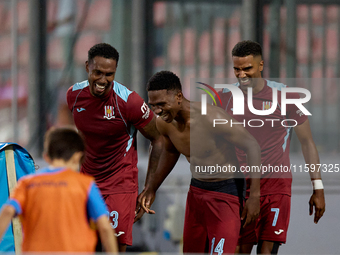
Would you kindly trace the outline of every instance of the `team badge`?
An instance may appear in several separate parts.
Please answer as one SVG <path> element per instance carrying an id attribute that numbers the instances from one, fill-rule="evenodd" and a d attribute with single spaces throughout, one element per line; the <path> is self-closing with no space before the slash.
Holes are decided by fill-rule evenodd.
<path id="1" fill-rule="evenodd" d="M 301 117 L 301 116 L 305 114 L 300 110 L 297 110 L 296 113 L 297 114 Z"/>
<path id="2" fill-rule="evenodd" d="M 109 120 L 113 118 L 115 118 L 114 113 L 114 107 L 112 106 L 104 106 L 105 115 L 103 117 Z"/>
<path id="3" fill-rule="evenodd" d="M 270 101 L 264 101 L 262 105 L 262 110 L 267 110 L 271 108 L 272 104 L 272 102 Z"/>

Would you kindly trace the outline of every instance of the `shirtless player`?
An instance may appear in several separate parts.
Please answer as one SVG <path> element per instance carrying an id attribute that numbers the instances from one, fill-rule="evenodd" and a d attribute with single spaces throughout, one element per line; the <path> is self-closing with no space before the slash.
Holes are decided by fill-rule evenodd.
<path id="1" fill-rule="evenodd" d="M 149 209 L 155 198 L 155 192 L 173 168 L 181 154 L 185 155 L 191 166 L 190 166 L 193 176 L 188 194 L 185 217 L 183 244 L 183 252 L 207 253 L 212 251 L 219 253 L 233 253 L 236 247 L 242 219 L 245 226 L 256 219 L 259 213 L 260 181 L 260 173 L 256 172 L 252 174 L 250 197 L 244 207 L 242 215 L 240 214 L 244 181 L 242 174 L 238 172 L 222 172 L 215 174 L 197 171 L 197 168 L 212 166 L 219 166 L 225 169 L 240 169 L 235 152 L 235 145 L 247 153 L 249 166 L 260 166 L 260 148 L 256 141 L 243 127 L 238 126 L 219 125 L 213 126 L 213 119 L 232 119 L 229 115 L 219 108 L 211 105 L 207 105 L 207 115 L 201 115 L 201 107 L 199 102 L 191 102 L 183 97 L 180 79 L 170 71 L 162 71 L 155 74 L 149 81 L 147 86 L 149 103 L 155 113 L 159 116 L 156 121 L 156 125 L 164 140 L 167 157 L 162 152 L 156 172 L 148 175 L 146 180 L 145 189 L 139 197 L 139 201 L 146 212 L 154 213 Z"/>

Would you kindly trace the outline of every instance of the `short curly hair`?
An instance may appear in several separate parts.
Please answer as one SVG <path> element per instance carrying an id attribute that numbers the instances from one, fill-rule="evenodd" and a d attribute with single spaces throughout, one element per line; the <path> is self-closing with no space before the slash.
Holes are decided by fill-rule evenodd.
<path id="1" fill-rule="evenodd" d="M 147 91 L 163 90 L 165 89 L 168 91 L 172 90 L 181 91 L 182 89 L 181 83 L 179 77 L 173 73 L 169 71 L 160 71 L 153 75 L 149 80 L 147 84 Z"/>
<path id="2" fill-rule="evenodd" d="M 262 49 L 260 44 L 254 41 L 248 40 L 244 40 L 246 41 L 242 41 L 236 44 L 232 50 L 232 56 L 241 57 L 245 57 L 250 55 L 257 56 L 261 56 L 262 58 Z"/>
<path id="3" fill-rule="evenodd" d="M 119 53 L 118 52 L 114 47 L 109 44 L 105 43 L 100 43 L 91 47 L 89 51 L 88 52 L 88 62 L 90 62 L 97 56 L 104 57 L 104 58 L 116 60 L 117 64 L 118 64 L 119 57 Z"/>
<path id="4" fill-rule="evenodd" d="M 69 161 L 75 152 L 81 152 L 85 153 L 85 142 L 82 134 L 72 127 L 61 127 L 57 128 L 53 127 L 47 131 L 45 135 L 44 142 L 44 153 L 52 159 L 52 160 L 57 159 L 61 159 L 65 161 Z"/>

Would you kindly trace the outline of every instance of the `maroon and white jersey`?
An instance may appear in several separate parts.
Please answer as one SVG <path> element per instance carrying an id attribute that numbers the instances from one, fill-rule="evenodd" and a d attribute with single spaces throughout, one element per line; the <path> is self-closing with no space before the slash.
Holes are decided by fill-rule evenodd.
<path id="1" fill-rule="evenodd" d="M 273 88 L 277 88 L 277 95 L 278 105 L 273 114 L 261 116 L 253 114 L 248 108 L 247 95 L 244 95 L 244 115 L 233 115 L 233 99 L 232 94 L 227 88 L 219 92 L 222 102 L 222 108 L 241 124 L 235 124 L 244 126 L 250 134 L 252 134 L 259 144 L 261 148 L 262 177 L 261 182 L 261 195 L 278 194 L 284 194 L 291 195 L 291 188 L 292 176 L 290 167 L 289 150 L 292 131 L 292 126 L 301 124 L 308 119 L 294 104 L 287 104 L 287 108 L 286 115 L 281 115 L 281 91 L 286 85 L 272 81 L 265 80 L 265 86 L 261 91 L 253 96 L 253 105 L 256 110 L 266 110 L 272 107 Z M 242 166 L 246 166 L 246 154 L 238 148 L 235 148 L 242 171 Z M 286 93 L 288 99 L 300 98 L 298 93 Z M 247 180 L 247 189 L 249 192 L 249 183 Z M 245 173 L 245 177 L 249 177 L 249 173 Z M 237 82 L 234 86 L 240 86 Z M 290 119 L 296 121 L 287 121 Z"/>
<path id="2" fill-rule="evenodd" d="M 134 192 L 138 190 L 138 180 L 136 136 L 137 130 L 147 125 L 153 119 L 153 113 L 141 97 L 135 92 L 131 91 L 118 82 L 114 81 L 113 88 L 105 97 L 95 97 L 90 93 L 88 80 L 75 84 L 67 90 L 67 100 L 68 106 L 72 113 L 76 127 L 84 134 L 86 142 L 86 158 L 81 168 L 81 172 L 86 173 L 94 177 L 98 186 L 103 194 L 110 194 Z"/>

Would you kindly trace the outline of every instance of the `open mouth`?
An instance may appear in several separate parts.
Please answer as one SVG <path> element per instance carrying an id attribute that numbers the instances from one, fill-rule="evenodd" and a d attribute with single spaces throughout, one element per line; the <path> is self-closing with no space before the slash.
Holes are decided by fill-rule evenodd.
<path id="1" fill-rule="evenodd" d="M 169 118 L 169 114 L 164 114 L 159 116 L 161 117 L 163 121 L 168 122 Z"/>
<path id="2" fill-rule="evenodd" d="M 96 91 L 99 93 L 101 93 L 105 91 L 106 86 L 104 85 L 100 85 L 96 83 L 95 86 Z"/>
<path id="3" fill-rule="evenodd" d="M 96 89 L 99 90 L 105 90 L 105 87 L 107 86 L 103 85 L 96 84 Z"/>
<path id="4" fill-rule="evenodd" d="M 243 86 L 249 85 L 251 83 L 251 79 L 247 77 L 248 78 L 245 78 L 239 79 L 240 84 Z"/>

